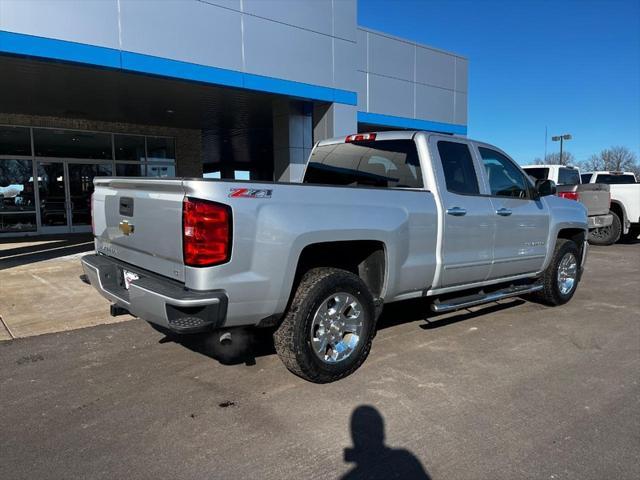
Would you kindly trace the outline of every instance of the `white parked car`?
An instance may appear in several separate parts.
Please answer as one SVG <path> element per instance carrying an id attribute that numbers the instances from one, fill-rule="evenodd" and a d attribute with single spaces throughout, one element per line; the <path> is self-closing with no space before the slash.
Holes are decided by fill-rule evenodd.
<path id="1" fill-rule="evenodd" d="M 582 183 L 601 183 L 608 184 L 610 188 L 611 202 L 611 211 L 618 218 L 613 220 L 618 222 L 620 226 L 617 238 L 624 236 L 629 239 L 633 238 L 637 238 L 640 233 L 640 186 L 633 172 L 605 171 L 596 171 L 594 172 L 587 172 L 581 175 Z"/>

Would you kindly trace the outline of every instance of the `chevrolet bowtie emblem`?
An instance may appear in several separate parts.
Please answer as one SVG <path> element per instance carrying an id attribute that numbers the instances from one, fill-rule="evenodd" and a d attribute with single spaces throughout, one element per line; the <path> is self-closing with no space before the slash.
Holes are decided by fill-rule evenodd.
<path id="1" fill-rule="evenodd" d="M 122 233 L 127 236 L 133 233 L 134 231 L 134 225 L 129 223 L 127 220 L 121 220 L 119 224 L 119 228 Z"/>

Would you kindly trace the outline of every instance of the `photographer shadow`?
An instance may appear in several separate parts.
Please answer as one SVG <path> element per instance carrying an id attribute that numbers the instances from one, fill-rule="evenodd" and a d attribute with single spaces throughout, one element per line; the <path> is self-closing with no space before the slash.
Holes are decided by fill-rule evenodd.
<path id="1" fill-rule="evenodd" d="M 363 405 L 358 407 L 353 411 L 351 419 L 351 432 L 353 444 L 353 448 L 347 448 L 344 452 L 344 459 L 346 463 L 355 463 L 354 467 L 343 476 L 341 480 L 365 479 L 369 480 L 382 479 L 411 479 L 430 480 L 431 478 L 417 457 L 407 450 L 391 448 L 385 444 L 384 419 L 378 410 L 371 406 Z"/>

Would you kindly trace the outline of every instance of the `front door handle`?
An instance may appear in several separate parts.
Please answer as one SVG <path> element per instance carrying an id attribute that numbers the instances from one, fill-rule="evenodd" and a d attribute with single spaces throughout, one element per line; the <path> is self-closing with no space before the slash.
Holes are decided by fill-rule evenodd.
<path id="1" fill-rule="evenodd" d="M 499 215 L 502 216 L 509 216 L 512 214 L 512 210 L 505 208 L 501 208 L 495 212 Z"/>
<path id="2" fill-rule="evenodd" d="M 466 215 L 467 211 L 465 209 L 458 207 L 451 207 L 453 208 L 448 208 L 446 211 L 447 214 L 454 216 L 462 216 Z"/>

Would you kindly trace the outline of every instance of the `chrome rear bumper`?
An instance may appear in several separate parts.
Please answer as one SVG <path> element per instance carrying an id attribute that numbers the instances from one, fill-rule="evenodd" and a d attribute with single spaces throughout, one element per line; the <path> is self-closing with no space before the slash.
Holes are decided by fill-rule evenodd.
<path id="1" fill-rule="evenodd" d="M 212 330 L 223 326 L 225 321 L 228 301 L 226 293 L 222 290 L 204 291 L 189 290 L 179 283 L 124 263 L 107 256 L 94 254 L 85 256 L 81 260 L 84 271 L 88 280 L 100 294 L 117 306 L 140 318 L 179 333 L 192 333 Z M 131 282 L 129 289 L 125 288 L 123 277 L 123 269 L 137 274 L 139 278 Z"/>

